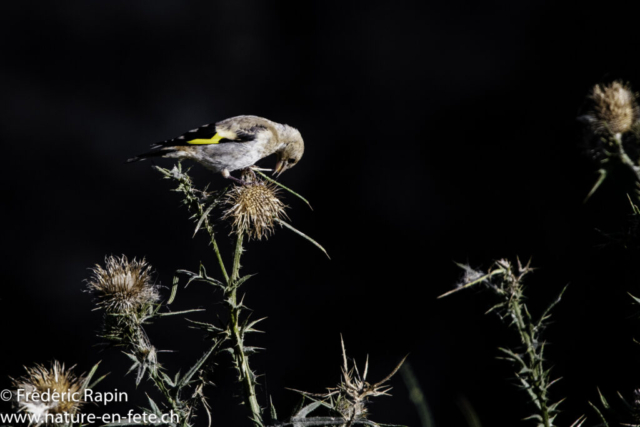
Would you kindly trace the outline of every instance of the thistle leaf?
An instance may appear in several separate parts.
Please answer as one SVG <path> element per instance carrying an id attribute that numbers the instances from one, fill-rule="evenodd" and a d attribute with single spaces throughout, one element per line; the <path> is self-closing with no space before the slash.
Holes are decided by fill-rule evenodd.
<path id="1" fill-rule="evenodd" d="M 148 400 L 150 405 L 151 410 L 151 414 L 152 413 L 158 416 L 162 416 L 162 412 L 157 405 L 151 398 L 151 397 L 147 395 Z"/>
<path id="2" fill-rule="evenodd" d="M 598 408 L 598 407 L 589 401 L 588 403 L 597 414 L 600 419 L 605 427 L 609 427 L 609 425 L 606 419 L 602 413 Z"/>
<path id="3" fill-rule="evenodd" d="M 176 296 L 178 288 L 179 282 L 179 278 L 176 276 L 174 276 L 172 285 L 171 292 L 169 299 L 166 304 L 169 305 L 173 302 Z"/>
<path id="4" fill-rule="evenodd" d="M 594 185 L 582 203 L 586 203 L 601 185 L 603 183 L 607 176 L 608 172 L 606 169 L 602 168 L 598 170 L 598 172 L 599 176 Z"/>
<path id="5" fill-rule="evenodd" d="M 277 422 L 277 414 L 276 409 L 273 403 L 271 396 L 269 397 L 270 409 L 270 415 L 272 422 Z"/>
<path id="6" fill-rule="evenodd" d="M 294 232 L 295 233 L 304 238 L 320 249 L 327 257 L 329 259 L 331 259 L 326 250 L 317 242 L 288 223 L 275 217 L 275 221 Z"/>
<path id="7" fill-rule="evenodd" d="M 568 284 L 563 287 L 563 288 L 556 298 L 545 310 L 537 323 L 536 328 L 540 328 L 543 324 L 545 320 L 546 320 L 550 317 L 550 313 L 553 308 L 560 302 L 563 295 L 567 289 L 568 288 Z"/>
<path id="8" fill-rule="evenodd" d="M 211 347 L 191 368 L 179 381 L 176 386 L 180 391 L 184 386 L 188 385 L 194 375 L 200 370 L 207 360 L 216 349 L 218 345 L 218 342 L 215 342 Z"/>
<path id="9" fill-rule="evenodd" d="M 303 407 L 294 415 L 293 419 L 304 418 L 319 407 L 323 405 L 323 401 L 315 401 Z"/>
<path id="10" fill-rule="evenodd" d="M 191 310 L 187 310 L 172 312 L 168 312 L 160 313 L 156 314 L 156 317 L 162 317 L 178 315 L 196 312 L 200 312 L 207 311 L 204 309 L 189 309 Z"/>
<path id="11" fill-rule="evenodd" d="M 290 193 L 299 198 L 307 204 L 311 210 L 313 210 L 312 206 L 311 206 L 309 201 L 305 198 L 291 189 L 285 186 L 279 182 L 273 179 L 267 175 L 260 171 L 256 169 L 252 169 L 265 179 L 270 182 L 280 187 L 286 191 Z"/>
<path id="12" fill-rule="evenodd" d="M 83 384 L 84 388 L 92 389 L 105 378 L 110 374 L 108 373 L 100 377 L 94 381 L 90 382 L 93 377 L 95 374 L 101 362 L 98 362 L 93 366 L 91 370 L 87 375 Z"/>

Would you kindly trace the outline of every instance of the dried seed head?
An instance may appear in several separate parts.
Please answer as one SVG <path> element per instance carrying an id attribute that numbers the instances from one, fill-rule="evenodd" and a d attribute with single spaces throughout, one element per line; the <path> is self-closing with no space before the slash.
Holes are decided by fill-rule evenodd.
<path id="1" fill-rule="evenodd" d="M 367 357 L 362 375 L 354 361 L 350 367 L 348 362 L 344 342 L 342 340 L 342 351 L 343 361 L 341 382 L 335 387 L 329 388 L 327 393 L 323 394 L 316 394 L 301 392 L 303 395 L 321 397 L 325 399 L 331 399 L 331 407 L 336 411 L 341 414 L 344 419 L 349 421 L 350 426 L 355 420 L 366 419 L 368 414 L 367 405 L 371 397 L 388 396 L 392 387 L 387 384 L 401 367 L 407 356 L 404 357 L 392 372 L 379 382 L 372 384 L 367 381 L 369 362 Z"/>
<path id="2" fill-rule="evenodd" d="M 97 305 L 111 312 L 124 312 L 136 309 L 147 304 L 154 303 L 159 300 L 158 286 L 152 284 L 151 268 L 144 259 L 140 261 L 135 259 L 130 263 L 124 254 L 121 258 L 110 256 L 105 259 L 105 269 L 98 265 L 92 270 L 93 274 L 88 283 L 89 290 L 97 296 Z"/>
<path id="3" fill-rule="evenodd" d="M 345 394 L 339 394 L 336 398 L 333 406 L 335 410 L 339 412 L 345 420 L 349 420 L 366 419 L 368 415 L 368 411 L 366 406 L 367 402 L 364 400 L 352 400 Z"/>
<path id="4" fill-rule="evenodd" d="M 636 95 L 632 92 L 628 86 L 618 81 L 616 81 L 608 85 L 595 85 L 589 98 L 593 101 L 593 108 L 587 117 L 594 131 L 599 133 L 610 132 L 611 134 L 624 133 L 630 130 L 640 117 L 640 111 L 636 99 Z"/>
<path id="5" fill-rule="evenodd" d="M 465 264 L 458 264 L 464 271 L 462 276 L 460 280 L 456 284 L 456 288 L 461 288 L 485 276 L 484 271 L 476 270 Z"/>
<path id="6" fill-rule="evenodd" d="M 84 378 L 78 378 L 71 372 L 73 368 L 67 369 L 55 360 L 49 369 L 41 365 L 30 368 L 25 367 L 26 373 L 23 377 L 13 380 L 13 387 L 23 392 L 15 394 L 19 411 L 27 412 L 39 420 L 38 425 L 45 423 L 48 413 L 52 415 L 66 413 L 72 415 L 76 413 L 84 403 Z M 34 393 L 38 393 L 38 398 L 34 398 Z"/>
<path id="7" fill-rule="evenodd" d="M 256 178 L 252 178 L 247 185 L 236 185 L 225 194 L 225 203 L 228 207 L 223 214 L 222 219 L 231 219 L 234 234 L 246 234 L 251 238 L 261 240 L 263 236 L 267 238 L 273 233 L 276 220 L 286 217 L 285 206 L 278 198 L 278 190 L 276 186 L 262 181 Z M 243 176 L 244 181 L 248 181 L 249 176 Z"/>

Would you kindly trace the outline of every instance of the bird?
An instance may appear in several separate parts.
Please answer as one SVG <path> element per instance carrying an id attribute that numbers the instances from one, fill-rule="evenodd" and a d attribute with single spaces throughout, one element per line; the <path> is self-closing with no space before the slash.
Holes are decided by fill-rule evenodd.
<path id="1" fill-rule="evenodd" d="M 231 172 L 252 167 L 261 159 L 275 153 L 277 161 L 273 173 L 279 177 L 284 171 L 293 167 L 300 161 L 304 152 L 304 142 L 300 133 L 297 129 L 285 124 L 280 124 L 261 117 L 249 115 L 240 115 L 193 129 L 175 138 L 151 145 L 152 151 L 128 159 L 127 163 L 139 161 L 154 157 L 195 160 L 215 173 L 221 173 L 223 177 L 242 183 L 243 181 L 232 176 Z"/>

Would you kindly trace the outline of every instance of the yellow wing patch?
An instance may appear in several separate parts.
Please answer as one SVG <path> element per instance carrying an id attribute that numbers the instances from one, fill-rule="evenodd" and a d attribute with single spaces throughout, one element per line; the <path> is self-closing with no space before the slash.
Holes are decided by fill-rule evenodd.
<path id="1" fill-rule="evenodd" d="M 188 144 L 199 145 L 203 145 L 218 144 L 224 137 L 218 133 L 217 132 L 214 136 L 208 139 L 200 138 L 195 139 L 187 141 Z"/>

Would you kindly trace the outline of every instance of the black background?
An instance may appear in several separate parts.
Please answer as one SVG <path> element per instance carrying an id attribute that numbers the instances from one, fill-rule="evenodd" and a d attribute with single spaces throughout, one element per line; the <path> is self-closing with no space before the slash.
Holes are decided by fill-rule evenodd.
<path id="1" fill-rule="evenodd" d="M 531 307 L 535 314 L 566 284 L 571 284 L 548 335 L 548 361 L 563 380 L 552 390 L 556 399 L 567 397 L 559 422 L 568 425 L 588 409 L 587 401 L 597 399 L 596 386 L 613 399 L 617 390 L 628 396 L 639 385 L 636 323 L 628 317 L 634 310 L 627 292 L 639 294 L 635 252 L 611 244 L 597 231 L 624 232 L 630 211 L 622 179 L 608 181 L 586 206 L 581 202 L 595 179 L 593 166 L 581 155 L 578 116 L 592 84 L 620 78 L 640 87 L 637 20 L 627 5 L 610 2 L 594 7 L 572 3 L 546 2 L 276 1 L 233 0 L 205 2 L 114 1 L 4 2 L 0 14 L 2 44 L 0 134 L 2 142 L 2 282 L 0 318 L 2 325 L 2 389 L 28 365 L 59 359 L 83 372 L 102 359 L 101 373 L 111 372 L 101 389 L 130 391 L 131 403 L 106 408 L 123 412 L 144 402 L 150 383 L 134 392 L 126 358 L 114 350 L 101 351 L 96 335 L 102 321 L 83 285 L 91 267 L 110 254 L 147 258 L 157 271 L 158 281 L 168 286 L 176 269 L 196 270 L 200 259 L 216 271 L 205 237 L 191 238 L 193 226 L 169 185 L 146 163 L 126 165 L 122 161 L 149 146 L 202 124 L 241 114 L 255 114 L 298 127 L 307 143 L 304 159 L 281 179 L 311 200 L 314 212 L 289 196 L 291 222 L 327 247 L 331 260 L 287 230 L 279 230 L 271 240 L 249 244 L 244 272 L 260 274 L 246 285 L 247 302 L 267 333 L 249 339 L 267 350 L 251 360 L 262 376 L 259 396 L 264 405 L 269 394 L 282 415 L 287 415 L 299 398 L 285 387 L 320 392 L 339 381 L 341 333 L 350 354 L 362 363 L 369 353 L 371 379 L 383 378 L 407 352 L 439 426 L 466 426 L 458 402 L 467 399 L 485 426 L 512 426 L 530 413 L 525 394 L 513 389 L 509 365 L 496 359 L 498 346 L 517 344 L 495 316 L 483 316 L 492 299 L 473 290 L 437 301 L 461 276 L 453 260 L 487 268 L 498 257 L 532 259 L 538 270 L 528 281 Z M 169 370 L 185 369 L 206 347 L 182 319 L 159 320 L 149 331 L 157 348 L 177 351 L 159 355 Z M 210 395 L 215 425 L 249 425 L 227 359 L 221 357 Z M 372 420 L 418 425 L 418 418 L 399 375 L 393 379 L 393 397 L 377 398 L 371 406 Z M 191 317 L 210 321 L 221 308 L 210 288 L 194 286 L 179 292 L 176 309 L 206 307 L 209 313 Z M 222 179 L 197 166 L 192 170 L 198 184 L 225 185 Z"/>

